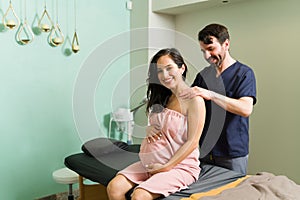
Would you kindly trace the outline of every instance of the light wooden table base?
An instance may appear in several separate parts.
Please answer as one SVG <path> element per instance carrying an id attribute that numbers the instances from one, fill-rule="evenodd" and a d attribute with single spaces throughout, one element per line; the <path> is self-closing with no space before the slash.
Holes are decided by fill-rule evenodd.
<path id="1" fill-rule="evenodd" d="M 106 191 L 106 187 L 100 184 L 85 184 L 84 182 L 84 178 L 81 176 L 79 176 L 79 196 L 78 200 L 108 200 L 108 197 Z"/>

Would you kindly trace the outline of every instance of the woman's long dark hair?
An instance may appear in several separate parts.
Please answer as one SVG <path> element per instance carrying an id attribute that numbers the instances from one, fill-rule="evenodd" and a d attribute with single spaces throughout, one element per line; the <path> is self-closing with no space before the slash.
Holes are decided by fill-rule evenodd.
<path id="1" fill-rule="evenodd" d="M 179 68 L 181 68 L 183 64 L 184 66 L 185 64 L 185 70 L 183 74 L 182 75 L 184 80 L 186 77 L 187 70 L 187 66 L 185 63 L 183 58 L 177 49 L 173 48 L 167 48 L 161 50 L 154 55 L 150 63 L 147 82 L 148 82 L 147 97 L 147 101 L 148 99 L 146 110 L 148 114 L 151 110 L 153 105 L 160 105 L 160 106 L 165 108 L 167 105 L 169 99 L 172 94 L 171 90 L 167 88 L 162 85 L 161 84 L 158 78 L 157 66 L 157 62 L 160 57 L 167 55 L 176 63 Z"/>

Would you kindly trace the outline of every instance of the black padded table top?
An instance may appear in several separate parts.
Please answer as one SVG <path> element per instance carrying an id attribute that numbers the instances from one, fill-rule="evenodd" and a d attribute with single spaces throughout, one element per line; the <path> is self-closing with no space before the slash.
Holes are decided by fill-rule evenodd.
<path id="1" fill-rule="evenodd" d="M 72 170 L 76 172 L 80 175 L 92 181 L 97 182 L 105 186 L 109 183 L 109 182 L 115 175 L 118 171 L 124 168 L 134 162 L 139 161 L 138 154 L 135 152 L 139 150 L 137 146 L 132 146 L 133 149 L 129 149 L 130 152 L 123 150 L 125 151 L 112 152 L 95 158 L 85 153 L 79 153 L 71 155 L 65 158 L 65 165 Z M 173 194 L 168 197 L 161 199 L 168 200 L 178 200 L 184 197 L 189 197 L 191 194 L 196 193 L 208 191 L 234 181 L 239 178 L 243 177 L 243 175 L 233 171 L 216 166 L 203 164 L 201 166 L 202 169 L 198 181 L 189 186 L 189 188 L 180 191 Z"/>

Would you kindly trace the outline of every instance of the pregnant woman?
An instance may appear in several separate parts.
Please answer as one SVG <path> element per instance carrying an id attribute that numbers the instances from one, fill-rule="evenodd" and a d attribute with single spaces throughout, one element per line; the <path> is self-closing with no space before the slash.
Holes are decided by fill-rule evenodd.
<path id="1" fill-rule="evenodd" d="M 139 155 L 140 161 L 135 163 L 120 171 L 110 182 L 107 187 L 108 196 L 110 200 L 126 200 L 125 194 L 130 190 L 134 189 L 131 195 L 131 200 L 151 200 L 160 197 L 165 197 L 175 192 L 185 188 L 197 180 L 200 172 L 199 161 L 199 150 L 198 146 L 200 137 L 203 129 L 205 118 L 205 108 L 204 101 L 201 97 L 197 96 L 191 99 L 179 99 L 178 94 L 189 87 L 185 82 L 187 67 L 180 53 L 174 48 L 163 49 L 156 53 L 152 59 L 149 67 L 147 97 L 148 101 L 147 108 L 149 123 L 147 130 L 147 136 L 142 142 Z"/>

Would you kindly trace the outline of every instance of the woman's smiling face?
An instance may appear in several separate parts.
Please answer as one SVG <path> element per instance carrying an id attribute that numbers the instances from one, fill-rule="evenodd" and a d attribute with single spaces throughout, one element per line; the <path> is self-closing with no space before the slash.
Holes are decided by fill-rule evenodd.
<path id="1" fill-rule="evenodd" d="M 161 84 L 166 87 L 166 88 L 171 89 L 177 86 L 179 82 L 179 81 L 183 81 L 182 74 L 183 73 L 185 69 L 184 65 L 179 68 L 179 66 L 167 55 L 160 57 L 157 62 L 157 70 L 158 78 Z"/>

